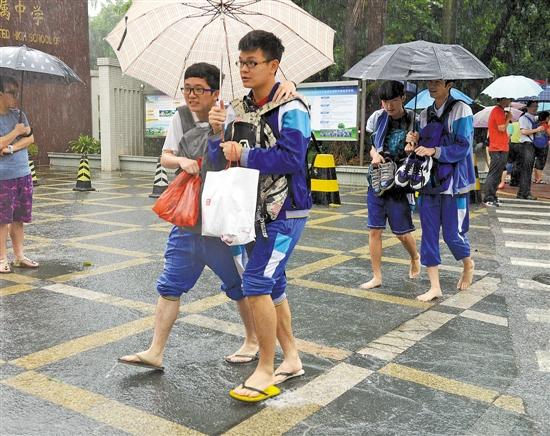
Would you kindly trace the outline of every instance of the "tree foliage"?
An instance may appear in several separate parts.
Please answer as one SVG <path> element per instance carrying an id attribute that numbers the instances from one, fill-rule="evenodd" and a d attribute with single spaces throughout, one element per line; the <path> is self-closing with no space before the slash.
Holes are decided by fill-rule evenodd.
<path id="1" fill-rule="evenodd" d="M 90 55 L 90 65 L 92 69 L 97 68 L 97 58 L 102 57 L 116 57 L 109 44 L 104 39 L 121 19 L 131 5 L 131 0 L 104 0 L 100 1 L 103 7 L 98 15 L 89 19 L 89 33 Z"/>
<path id="2" fill-rule="evenodd" d="M 498 76 L 510 74 L 519 74 L 538 79 L 547 79 L 549 74 L 550 39 L 546 36 L 550 29 L 550 10 L 546 0 L 494 0 L 490 2 L 483 0 L 456 0 L 452 2 L 441 0 L 389 0 L 387 4 L 387 14 L 385 22 L 384 44 L 402 43 L 421 39 L 442 43 L 445 35 L 443 25 L 446 9 L 451 4 L 456 12 L 454 18 L 456 43 L 461 44 L 482 60 Z M 332 0 L 329 8 L 326 0 L 294 0 L 298 5 L 336 30 L 335 43 L 335 65 L 312 77 L 308 81 L 329 80 L 340 80 L 348 67 L 346 59 L 356 62 L 368 54 L 367 39 L 367 18 L 371 13 L 372 0 Z M 354 32 L 345 32 L 350 17 L 355 17 L 357 21 L 353 24 Z M 361 11 L 360 16 L 354 15 L 353 11 Z M 349 52 L 350 46 L 355 52 Z"/>

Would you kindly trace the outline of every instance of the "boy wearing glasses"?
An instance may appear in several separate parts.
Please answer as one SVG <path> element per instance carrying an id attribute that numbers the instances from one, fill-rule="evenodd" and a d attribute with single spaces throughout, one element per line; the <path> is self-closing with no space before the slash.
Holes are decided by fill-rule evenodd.
<path id="1" fill-rule="evenodd" d="M 255 29 L 246 35 L 239 42 L 240 53 L 238 63 L 243 86 L 252 89 L 248 96 L 232 103 L 229 113 L 221 106 L 212 108 L 209 119 L 215 134 L 209 141 L 209 157 L 216 159 L 223 155 L 228 161 L 240 161 L 241 166 L 260 170 L 260 189 L 263 197 L 268 190 L 267 186 L 278 184 L 283 185 L 282 191 L 273 191 L 274 202 L 265 202 L 266 208 L 271 209 L 270 218 L 263 221 L 263 212 L 258 223 L 256 240 L 249 254 L 249 259 L 243 274 L 243 293 L 249 301 L 253 316 L 259 345 L 259 362 L 253 374 L 242 384 L 229 393 L 234 399 L 247 402 L 257 402 L 279 394 L 280 390 L 275 385 L 304 374 L 291 326 L 291 314 L 285 291 L 286 287 L 285 266 L 304 229 L 312 202 L 306 179 L 306 154 L 311 135 L 310 118 L 306 105 L 300 99 L 290 99 L 277 106 L 273 105 L 273 97 L 279 86 L 275 78 L 284 49 L 282 43 L 274 34 Z M 261 138 L 267 135 L 267 140 L 246 149 L 235 140 L 221 143 L 220 135 L 226 121 L 231 122 L 233 113 L 238 114 L 233 127 L 239 122 L 243 108 L 244 112 L 264 114 L 259 125 Z M 275 340 L 278 339 L 284 354 L 284 360 L 274 372 Z M 283 199 L 279 196 L 281 192 L 285 193 Z"/>
<path id="2" fill-rule="evenodd" d="M 145 351 L 121 357 L 118 362 L 163 371 L 162 361 L 165 348 L 171 329 L 178 315 L 181 295 L 187 292 L 196 284 L 206 265 L 222 280 L 221 290 L 231 299 L 236 301 L 245 327 L 245 339 L 241 348 L 224 359 L 229 363 L 242 364 L 256 360 L 258 348 L 253 322 L 247 300 L 243 298 L 241 287 L 241 278 L 230 248 L 218 238 L 202 236 L 200 222 L 192 228 L 173 227 L 168 238 L 163 271 L 157 282 L 157 290 L 160 295 L 157 302 L 153 338 L 150 347 Z M 192 174 L 205 173 L 208 164 L 204 163 L 200 169 L 197 160 L 205 155 L 208 138 L 212 133 L 208 118 L 208 113 L 219 97 L 220 71 L 216 66 L 205 63 L 197 63 L 190 66 L 185 72 L 182 90 L 186 105 L 178 108 L 172 119 L 163 148 L 161 162 L 163 166 Z M 283 96 L 296 89 L 290 82 L 282 93 Z"/>
<path id="3" fill-rule="evenodd" d="M 0 274 L 11 273 L 12 270 L 8 261 L 7 250 L 7 237 L 9 232 L 15 257 L 12 266 L 20 268 L 38 268 L 39 264 L 25 256 L 23 251 L 24 231 L 24 223 L 31 223 L 33 186 L 28 161 L 27 147 L 35 141 L 25 114 L 16 109 L 19 95 L 17 81 L 10 76 L 0 76 Z"/>

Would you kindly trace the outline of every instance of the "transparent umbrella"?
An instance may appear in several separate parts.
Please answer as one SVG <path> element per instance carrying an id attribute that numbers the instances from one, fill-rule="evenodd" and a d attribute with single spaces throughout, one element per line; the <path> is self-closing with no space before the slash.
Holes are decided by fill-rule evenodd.
<path id="1" fill-rule="evenodd" d="M 12 46 L 0 47 L 0 74 L 16 75 L 20 74 L 21 78 L 20 93 L 20 109 L 22 103 L 25 78 L 30 79 L 44 81 L 59 81 L 66 84 L 77 82 L 83 83 L 76 73 L 60 59 L 47 53 L 22 45 L 24 46 Z M 21 119 L 22 112 L 19 114 Z"/>

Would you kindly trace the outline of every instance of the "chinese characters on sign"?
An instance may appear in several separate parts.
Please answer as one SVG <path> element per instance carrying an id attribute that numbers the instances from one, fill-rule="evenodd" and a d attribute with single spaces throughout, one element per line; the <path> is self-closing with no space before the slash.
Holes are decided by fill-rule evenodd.
<path id="1" fill-rule="evenodd" d="M 43 21 L 44 19 L 44 14 L 41 9 L 41 6 L 39 5 L 34 5 L 33 8 L 32 15 L 34 23 L 35 21 L 36 26 L 39 26 L 42 20 Z"/>
<path id="2" fill-rule="evenodd" d="M 0 0 L 0 18 L 2 18 L 8 21 L 10 20 L 11 14 L 9 8 L 9 4 L 8 6 L 7 0 Z"/>
<path id="3" fill-rule="evenodd" d="M 45 15 L 40 0 L 0 0 L 0 40 L 5 39 L 13 39 L 18 42 L 23 43 L 29 43 L 58 46 L 61 42 L 61 38 L 59 32 L 47 33 L 41 33 L 35 29 L 45 25 Z M 24 28 L 15 30 L 2 27 L 2 24 L 7 24 L 11 19 L 12 26 L 17 16 L 22 27 L 26 21 L 32 22 L 32 29 Z"/>

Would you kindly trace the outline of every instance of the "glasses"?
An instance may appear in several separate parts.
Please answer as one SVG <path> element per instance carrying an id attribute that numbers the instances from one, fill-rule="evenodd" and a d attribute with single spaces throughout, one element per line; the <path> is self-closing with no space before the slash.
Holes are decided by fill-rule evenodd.
<path id="1" fill-rule="evenodd" d="M 203 95 L 206 91 L 210 92 L 214 92 L 215 90 L 214 89 L 198 87 L 182 87 L 184 88 L 180 88 L 182 93 L 185 95 L 190 95 L 192 91 L 196 96 L 198 96 Z"/>
<path id="2" fill-rule="evenodd" d="M 259 61 L 261 62 L 250 60 L 246 61 L 236 60 L 235 65 L 241 69 L 244 67 L 247 67 L 247 69 L 253 69 L 259 65 L 259 64 L 271 62 L 274 59 L 268 59 L 270 60 Z"/>

